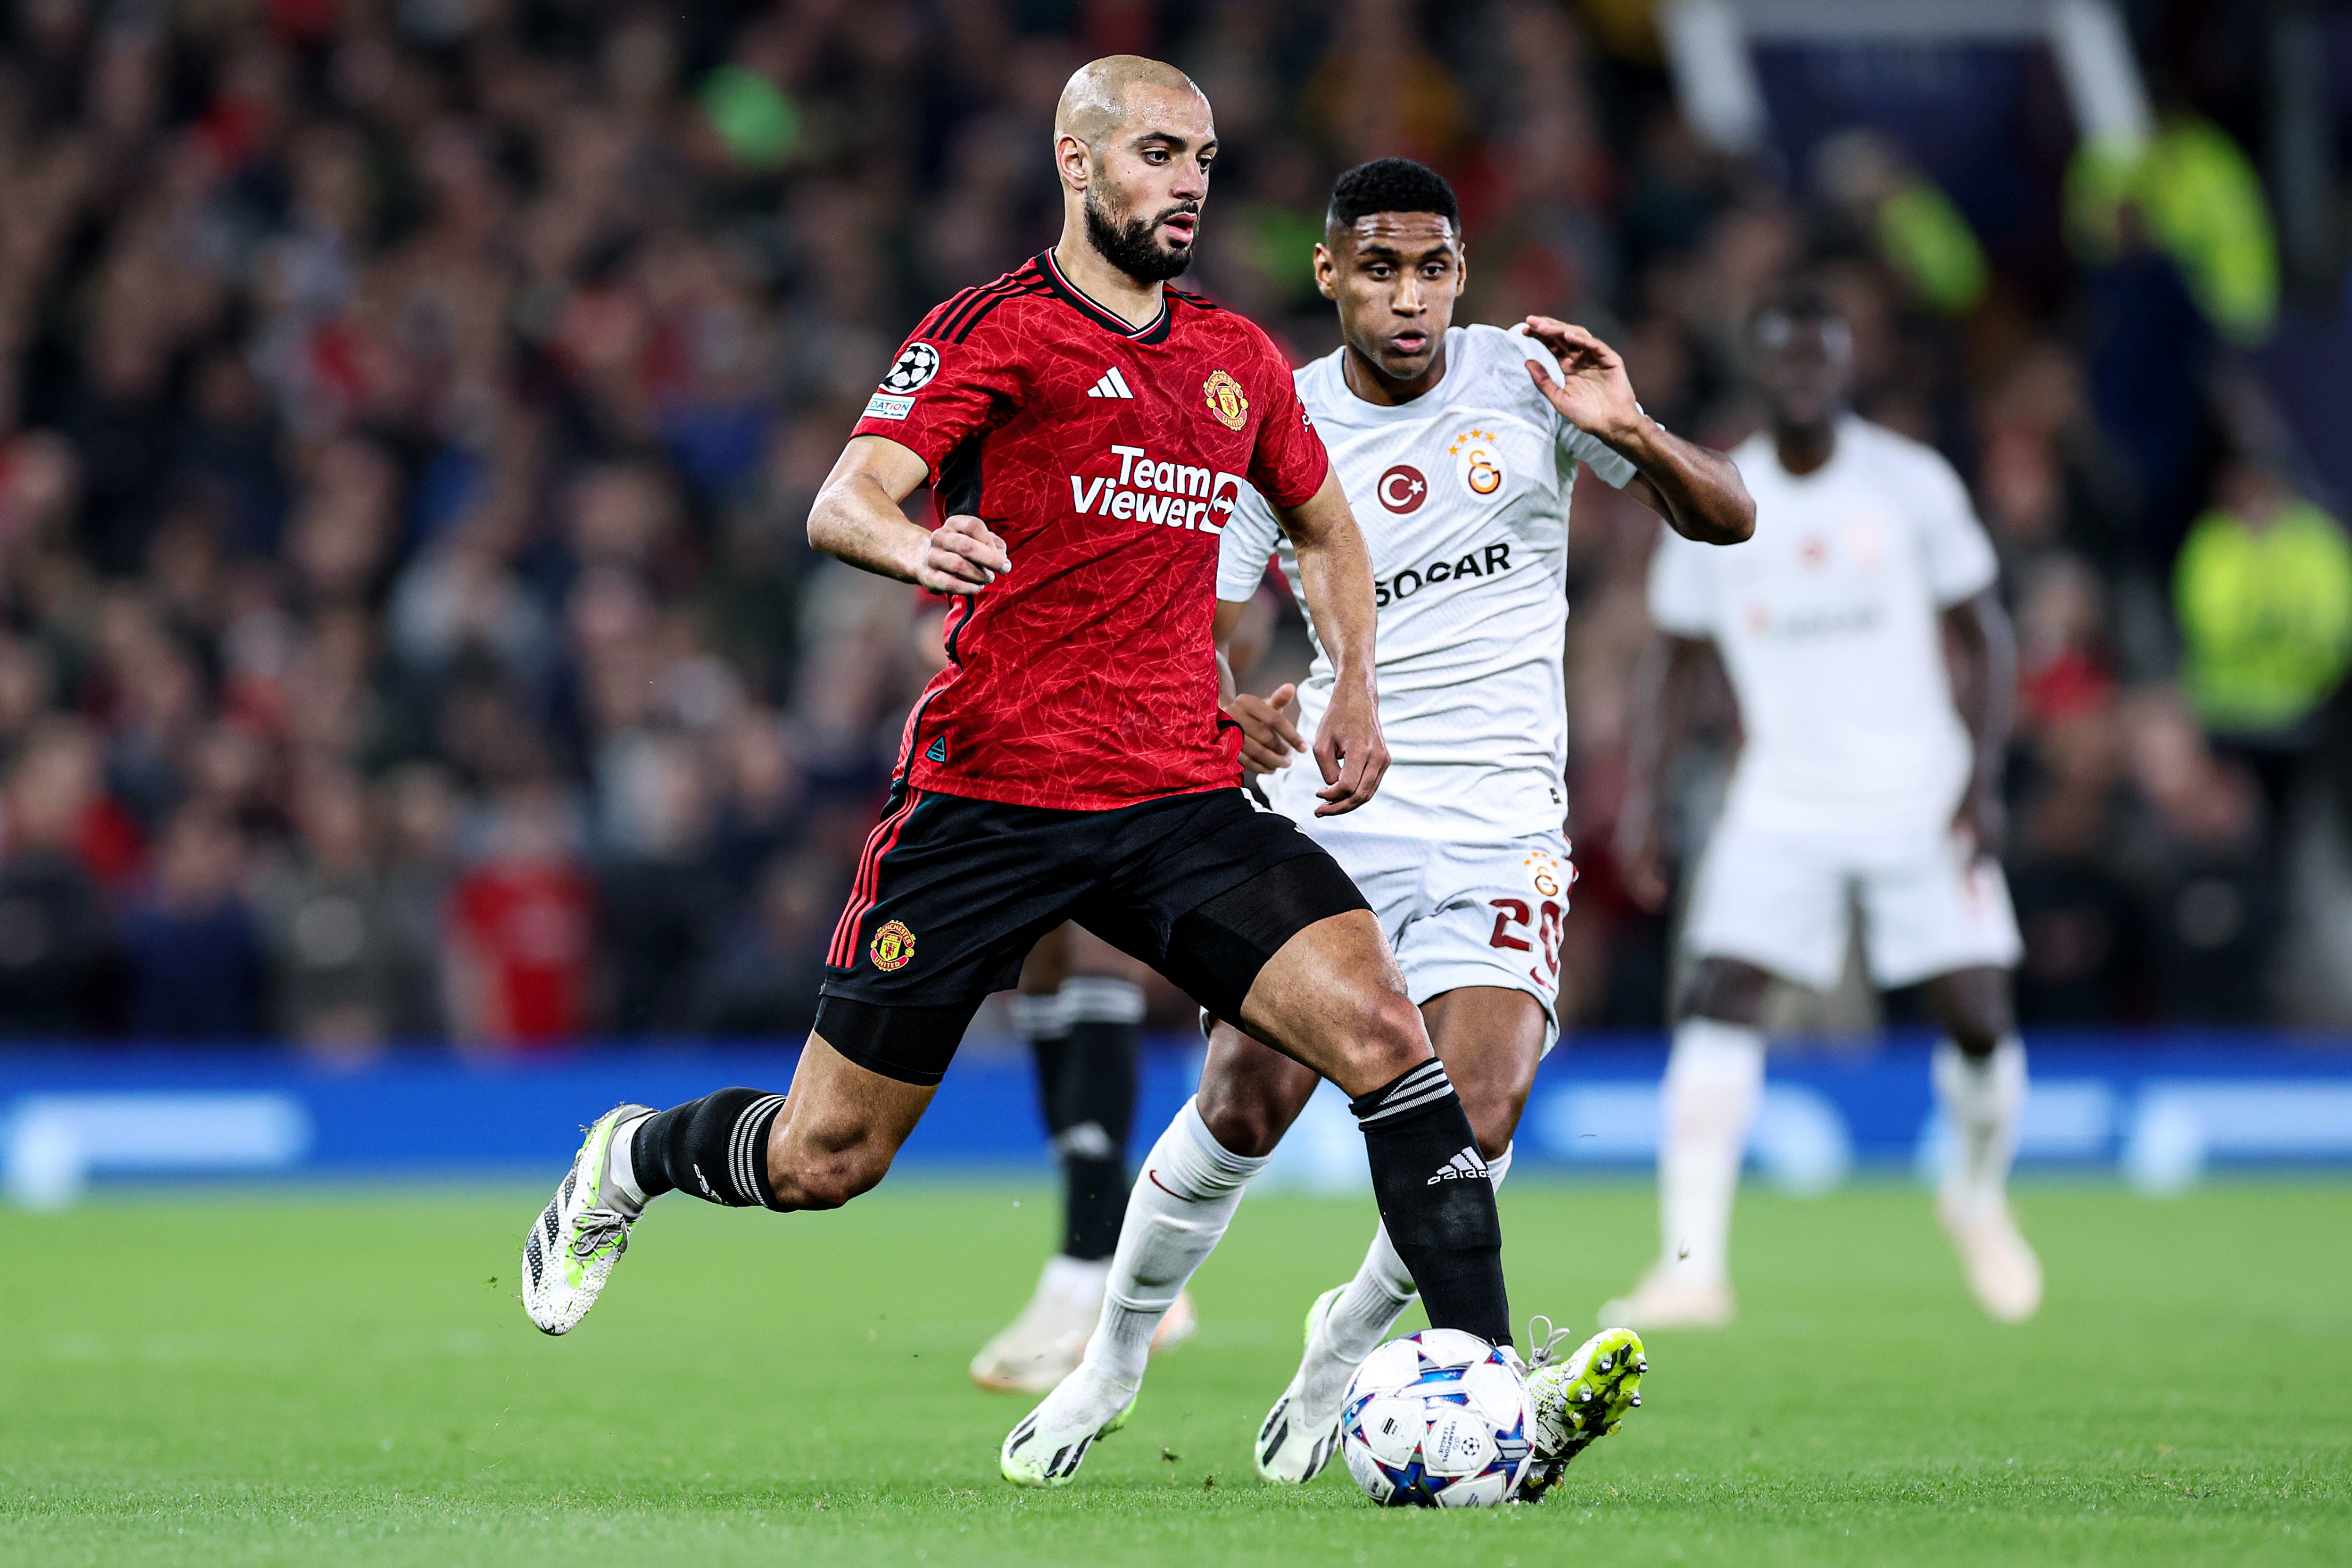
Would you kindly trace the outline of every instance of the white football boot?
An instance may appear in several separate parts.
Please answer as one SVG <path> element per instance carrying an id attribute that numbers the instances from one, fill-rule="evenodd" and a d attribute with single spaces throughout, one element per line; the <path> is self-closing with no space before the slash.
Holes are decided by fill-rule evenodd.
<path id="1" fill-rule="evenodd" d="M 1970 1207 L 1946 1194 L 1937 1200 L 1938 1216 L 1962 1261 L 1970 1290 L 1984 1311 L 1998 1322 L 2018 1323 L 2033 1317 L 2042 1301 L 2044 1283 L 2037 1255 L 2022 1235 L 2005 1203 L 1990 1207 Z"/>
<path id="2" fill-rule="evenodd" d="M 627 1103 L 613 1109 L 590 1126 L 570 1170 L 526 1239 L 521 1260 L 522 1301 L 530 1322 L 544 1333 L 559 1336 L 575 1326 L 593 1306 L 628 1243 L 629 1228 L 642 1210 L 612 1189 L 607 1179 L 614 1133 L 620 1124 L 653 1113 L 651 1107 Z"/>
<path id="3" fill-rule="evenodd" d="M 1311 1304 L 1305 1322 L 1305 1346 L 1297 1371 L 1264 1421 L 1252 1450 L 1258 1476 L 1270 1481 L 1300 1486 L 1314 1479 L 1339 1448 L 1339 1421 L 1348 1389 L 1360 1362 L 1346 1358 L 1334 1350 L 1324 1332 L 1332 1309 L 1347 1287 L 1328 1289 Z"/>
<path id="4" fill-rule="evenodd" d="M 983 1346 L 969 1365 L 975 1385 L 988 1391 L 1043 1395 L 1053 1389 L 1078 1365 L 1099 1317 L 1108 1264 L 1089 1265 L 1057 1257 L 1048 1261 L 1031 1299 L 1013 1321 Z M 1188 1292 L 1181 1292 L 1153 1336 L 1151 1351 L 1155 1355 L 1184 1343 L 1197 1331 L 1198 1317 Z"/>
<path id="5" fill-rule="evenodd" d="M 1604 1302 L 1598 1314 L 1601 1325 L 1648 1330 L 1727 1327 L 1737 1313 L 1734 1295 L 1727 1282 L 1695 1279 L 1654 1266 L 1627 1296 Z"/>
<path id="6" fill-rule="evenodd" d="M 1042 1488 L 1063 1486 L 1073 1479 L 1094 1442 L 1120 1429 L 1131 1416 L 1138 1391 L 1102 1377 L 1083 1363 L 1009 1433 L 1000 1450 L 1000 1474 L 1017 1486 Z"/>
<path id="7" fill-rule="evenodd" d="M 1645 1349 L 1637 1334 L 1626 1328 L 1607 1329 L 1594 1335 L 1564 1359 L 1555 1359 L 1556 1347 L 1567 1331 L 1552 1331 L 1548 1318 L 1533 1320 L 1528 1335 L 1536 1349 L 1526 1377 L 1536 1416 L 1532 1462 L 1517 1495 L 1520 1501 L 1537 1501 L 1559 1482 L 1564 1468 L 1595 1440 L 1616 1432 L 1626 1414 L 1642 1404 L 1639 1385 L 1649 1368 Z"/>

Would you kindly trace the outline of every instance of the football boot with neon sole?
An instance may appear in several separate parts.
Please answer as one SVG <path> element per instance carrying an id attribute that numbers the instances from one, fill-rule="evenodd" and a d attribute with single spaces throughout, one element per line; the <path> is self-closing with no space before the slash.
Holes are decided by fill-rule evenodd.
<path id="1" fill-rule="evenodd" d="M 1311 1304 L 1305 1320 L 1304 1350 L 1298 1369 L 1263 1422 L 1253 1448 L 1254 1465 L 1262 1479 L 1300 1486 L 1315 1479 L 1339 1448 L 1339 1422 L 1347 1390 L 1360 1364 L 1335 1352 L 1325 1331 L 1332 1310 L 1347 1287 L 1328 1289 Z"/>
<path id="2" fill-rule="evenodd" d="M 1138 1392 L 1098 1376 L 1083 1363 L 1009 1433 L 1000 1450 L 1000 1472 L 1007 1481 L 1023 1487 L 1051 1488 L 1067 1484 L 1074 1478 L 1094 1442 L 1122 1428 L 1131 1416 Z"/>
<path id="3" fill-rule="evenodd" d="M 1592 1442 L 1617 1431 L 1628 1412 L 1641 1405 L 1640 1385 L 1649 1364 L 1640 1336 L 1628 1328 L 1607 1329 L 1594 1335 L 1564 1359 L 1555 1359 L 1555 1346 L 1565 1332 L 1549 1332 L 1547 1320 L 1546 1330 L 1526 1377 L 1536 1416 L 1533 1461 L 1517 1496 L 1523 1501 L 1537 1501 L 1559 1483 L 1566 1467 Z M 1531 1324 L 1530 1342 L 1536 1343 L 1536 1331 Z"/>
<path id="4" fill-rule="evenodd" d="M 620 1124 L 654 1113 L 646 1105 L 621 1104 L 590 1125 L 570 1170 L 526 1238 L 521 1260 L 522 1301 L 532 1324 L 550 1335 L 561 1335 L 574 1327 L 593 1305 L 628 1243 L 629 1228 L 642 1211 L 609 1187 L 609 1164 L 614 1134 Z"/>

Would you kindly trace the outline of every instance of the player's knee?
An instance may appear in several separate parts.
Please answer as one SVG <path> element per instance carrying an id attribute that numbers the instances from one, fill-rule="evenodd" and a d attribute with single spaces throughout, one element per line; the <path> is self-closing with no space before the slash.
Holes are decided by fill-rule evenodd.
<path id="1" fill-rule="evenodd" d="M 1509 1094 L 1478 1085 L 1465 1085 L 1457 1082 L 1456 1086 L 1482 1155 L 1490 1160 L 1498 1157 L 1512 1143 L 1519 1107 Z"/>
<path id="2" fill-rule="evenodd" d="M 1419 1009 L 1405 995 L 1381 988 L 1367 988 L 1358 999 L 1349 1038 L 1342 1044 L 1342 1054 L 1360 1084 L 1357 1092 L 1388 1083 L 1427 1059 L 1433 1051 Z"/>
<path id="3" fill-rule="evenodd" d="M 1225 1150 L 1247 1158 L 1262 1158 L 1271 1155 L 1286 1128 L 1264 1096 L 1239 1092 L 1232 1085 L 1215 1083 L 1204 1078 L 1197 1097 L 1199 1112 L 1213 1138 Z"/>
<path id="4" fill-rule="evenodd" d="M 1678 1017 L 1702 1019 L 1745 1027 L 1753 1027 L 1760 1021 L 1770 977 L 1765 971 L 1749 965 L 1716 958 L 1702 959 L 1684 994 Z"/>

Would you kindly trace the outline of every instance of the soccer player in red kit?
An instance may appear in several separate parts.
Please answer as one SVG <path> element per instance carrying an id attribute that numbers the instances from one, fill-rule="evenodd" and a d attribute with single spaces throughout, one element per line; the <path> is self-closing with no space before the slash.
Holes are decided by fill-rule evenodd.
<path id="1" fill-rule="evenodd" d="M 811 541 L 852 564 L 959 596 L 947 630 L 948 662 L 908 716 L 895 784 L 835 935 L 817 1018 L 787 1095 L 730 1088 L 664 1112 L 625 1104 L 598 1119 L 525 1246 L 525 1306 L 538 1327 L 565 1333 L 593 1306 L 645 1202 L 676 1187 L 723 1205 L 834 1208 L 876 1185 L 919 1120 L 982 997 L 1010 986 L 1038 936 L 1073 918 L 1181 985 L 1205 1007 L 1337 1082 L 1354 1101 L 1384 1222 L 1434 1324 L 1510 1343 L 1493 1190 L 1486 1178 L 1435 1180 L 1475 1138 L 1366 901 L 1319 845 L 1241 789 L 1238 727 L 1221 714 L 1213 627 L 1219 533 L 1244 483 L 1267 498 L 1295 547 L 1306 593 L 1338 674 L 1314 750 L 1333 815 L 1370 800 L 1386 763 L 1372 675 L 1374 610 L 1368 553 L 1280 353 L 1251 322 L 1165 285 L 1190 261 L 1217 147 L 1210 105 L 1182 72 L 1137 57 L 1108 57 L 1076 72 L 1057 106 L 1054 148 L 1066 218 L 1055 248 L 931 311 L 895 358 L 811 514 Z M 1125 1420 L 1125 1403 L 1067 1432 L 1016 1427 L 1000 1460 L 1009 1479 L 1043 1486 L 1068 1479 L 1094 1438 Z M 1206 1149 L 1145 1178 L 1212 1190 L 1226 1176 Z M 929 531 L 907 518 L 900 503 L 928 482 L 944 520 Z"/>

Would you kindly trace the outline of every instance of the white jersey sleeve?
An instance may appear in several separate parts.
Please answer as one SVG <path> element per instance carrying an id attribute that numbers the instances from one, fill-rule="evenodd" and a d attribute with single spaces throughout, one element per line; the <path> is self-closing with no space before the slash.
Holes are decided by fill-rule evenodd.
<path id="1" fill-rule="evenodd" d="M 1622 489 L 1637 473 L 1634 464 L 1604 442 L 1562 417 L 1529 378 L 1524 389 L 1532 404 L 1552 423 L 1556 445 L 1562 461 L 1563 475 L 1569 475 L 1571 462 L 1581 462 L 1614 488 Z M 1556 382 L 1564 379 L 1559 361 L 1545 346 L 1529 337 L 1523 323 L 1507 329 L 1525 359 L 1542 367 Z"/>
<path id="2" fill-rule="evenodd" d="M 1231 515 L 1221 538 L 1216 592 L 1220 601 L 1244 601 L 1255 596 L 1282 538 L 1282 531 L 1270 506 L 1255 488 L 1245 483 L 1240 486 Z"/>
<path id="3" fill-rule="evenodd" d="M 1992 586 L 1998 578 L 1998 558 L 1959 476 L 1942 455 L 1924 447 L 1905 452 L 1916 472 L 1909 498 L 1917 518 L 1928 589 L 1939 607 L 1959 603 Z"/>
<path id="4" fill-rule="evenodd" d="M 1712 563 L 1706 552 L 1717 547 L 1696 544 L 1663 527 L 1650 565 L 1647 590 L 1648 609 L 1653 622 L 1668 635 L 1700 640 L 1713 634 L 1715 621 L 1715 601 Z"/>

